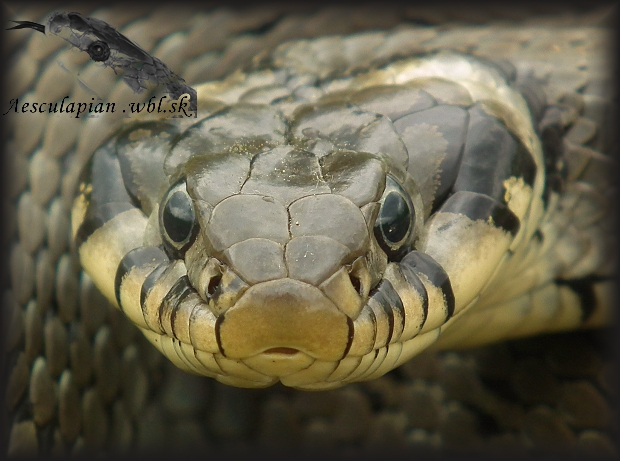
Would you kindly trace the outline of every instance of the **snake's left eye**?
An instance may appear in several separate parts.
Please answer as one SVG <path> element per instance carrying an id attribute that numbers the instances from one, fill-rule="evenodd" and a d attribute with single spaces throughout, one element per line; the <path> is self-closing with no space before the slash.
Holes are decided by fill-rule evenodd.
<path id="1" fill-rule="evenodd" d="M 107 43 L 100 41 L 94 41 L 88 46 L 87 51 L 91 59 L 97 62 L 101 62 L 105 61 L 109 58 L 110 54 L 110 49 Z"/>
<path id="2" fill-rule="evenodd" d="M 186 189 L 185 182 L 181 182 L 174 185 L 165 196 L 161 204 L 159 211 L 159 222 L 162 235 L 169 249 L 173 252 L 184 253 L 193 242 L 198 229 L 193 202 Z"/>
<path id="3" fill-rule="evenodd" d="M 378 243 L 392 261 L 400 259 L 411 250 L 412 245 L 415 235 L 414 229 L 415 219 L 415 213 L 413 205 L 407 193 L 398 182 L 394 180 L 391 176 L 387 176 L 386 181 L 386 186 L 383 195 L 380 200 L 380 209 L 374 225 L 374 233 Z"/>

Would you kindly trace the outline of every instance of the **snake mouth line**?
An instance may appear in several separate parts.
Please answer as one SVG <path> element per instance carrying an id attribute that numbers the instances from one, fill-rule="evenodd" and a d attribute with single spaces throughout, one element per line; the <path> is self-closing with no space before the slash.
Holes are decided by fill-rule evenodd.
<path id="1" fill-rule="evenodd" d="M 273 354 L 290 355 L 294 355 L 300 352 L 298 349 L 286 347 L 273 347 L 275 348 L 270 348 L 264 351 L 263 350 L 263 354 Z"/>

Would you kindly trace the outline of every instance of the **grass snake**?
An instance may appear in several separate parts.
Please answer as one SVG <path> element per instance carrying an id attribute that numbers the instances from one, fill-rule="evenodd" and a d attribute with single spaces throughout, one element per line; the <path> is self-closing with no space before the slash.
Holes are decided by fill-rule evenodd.
<path id="1" fill-rule="evenodd" d="M 126 396 L 121 410 L 115 397 L 131 395 L 119 377 L 106 379 L 107 370 L 120 367 L 144 353 L 114 310 L 87 324 L 88 295 L 103 303 L 92 283 L 123 310 L 177 366 L 242 387 L 262 387 L 280 380 L 288 386 L 322 389 L 382 375 L 439 337 L 445 348 L 528 334 L 601 321 L 594 304 L 612 267 L 611 231 L 606 223 L 612 165 L 602 153 L 609 153 L 613 140 L 605 128 L 610 113 L 606 60 L 590 53 L 607 41 L 603 29 L 565 29 L 566 39 L 525 38 L 509 52 L 498 45 L 527 35 L 523 30 L 496 31 L 496 40 L 483 36 L 484 28 L 442 30 L 403 26 L 393 31 L 284 44 L 223 81 L 198 85 L 199 121 L 134 122 L 109 143 L 107 134 L 119 128 L 119 116 L 72 121 L 51 116 L 47 127 L 21 113 L 14 137 L 21 141 L 26 128 L 30 143 L 11 143 L 30 164 L 30 189 L 17 200 L 19 243 L 11 249 L 11 271 L 36 271 L 36 284 L 13 277 L 13 298 L 24 307 L 21 324 L 44 323 L 45 341 L 33 345 L 28 333 L 12 334 L 24 350 L 13 354 L 14 371 L 32 366 L 29 392 L 11 390 L 15 403 L 31 398 L 17 419 L 50 428 L 57 417 L 56 444 L 74 447 L 81 431 L 88 432 L 88 411 L 102 403 L 115 406 L 112 412 L 140 412 Z M 109 101 L 136 96 L 92 64 L 79 72 L 73 100 L 110 87 Z M 91 176 L 78 194 L 73 219 L 77 245 L 67 254 L 67 216 L 85 164 Z M 44 220 L 43 204 L 55 219 L 45 235 L 24 235 L 24 220 Z M 48 375 L 60 392 L 59 408 L 35 397 Z M 79 374 L 80 346 L 91 338 L 95 360 L 90 373 Z M 82 428 L 67 420 L 66 409 L 82 393 Z M 165 227 L 178 217 L 171 202 L 190 213 L 186 228 Z M 40 169 L 57 178 L 55 188 L 32 181 Z M 46 274 L 56 264 L 56 294 L 45 288 Z M 100 347 L 122 349 L 122 359 L 102 358 Z M 59 99 L 64 90 L 56 89 L 51 95 L 33 93 L 41 101 Z M 72 278 L 79 256 L 88 273 Z M 53 81 L 62 65 L 52 62 L 47 73 Z M 79 286 L 80 299 L 66 291 L 64 284 Z M 66 59 L 77 69 L 82 58 L 75 53 Z M 159 157 L 164 169 L 149 167 L 151 157 Z M 500 147 L 501 155 L 488 155 L 490 143 Z M 192 157 L 197 149 L 220 154 Z M 423 54 L 420 58 L 395 60 L 395 56 Z M 456 35 L 470 39 L 455 45 Z M 192 354 L 183 349 L 194 342 Z M 39 249 L 46 236 L 48 249 Z"/>

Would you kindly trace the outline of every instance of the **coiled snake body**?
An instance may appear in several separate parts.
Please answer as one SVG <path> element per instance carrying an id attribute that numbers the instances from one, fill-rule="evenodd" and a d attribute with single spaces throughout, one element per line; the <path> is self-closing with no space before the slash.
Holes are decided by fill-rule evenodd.
<path id="1" fill-rule="evenodd" d="M 601 114 L 609 103 L 606 96 L 588 92 L 607 77 L 606 71 L 584 61 L 597 39 L 589 37 L 557 50 L 559 60 L 541 68 L 539 57 L 533 52 L 503 56 L 493 50 L 476 50 L 477 57 L 438 43 L 419 46 L 424 29 L 408 28 L 389 33 L 374 33 L 287 43 L 256 60 L 251 67 L 224 80 L 198 86 L 198 120 L 148 116 L 122 124 L 100 121 L 98 141 L 81 160 L 85 174 L 77 180 L 80 155 L 67 176 L 79 189 L 72 210 L 72 234 L 82 266 L 105 297 L 139 327 L 149 341 L 180 368 L 239 387 L 265 387 L 278 382 L 301 389 L 328 389 L 379 377 L 434 343 L 441 347 L 469 346 L 543 332 L 603 325 L 609 321 L 614 258 L 609 201 L 611 197 L 610 160 L 584 145 L 608 151 L 611 141 L 605 130 L 589 136 L 579 134 L 579 109 Z M 589 85 L 565 78 L 568 67 Z"/>

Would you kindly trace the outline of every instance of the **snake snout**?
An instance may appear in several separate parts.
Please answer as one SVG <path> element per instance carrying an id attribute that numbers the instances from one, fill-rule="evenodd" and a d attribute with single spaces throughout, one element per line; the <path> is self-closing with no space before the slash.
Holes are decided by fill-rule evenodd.
<path id="1" fill-rule="evenodd" d="M 309 284 L 289 278 L 284 278 L 257 284 L 249 288 L 239 299 L 234 306 L 221 315 L 217 323 L 216 332 L 222 354 L 231 359 L 245 359 L 259 355 L 282 361 L 300 355 L 313 359 L 332 361 L 341 359 L 349 348 L 352 336 L 352 323 L 348 316 L 339 310 L 336 305 L 317 288 Z"/>

